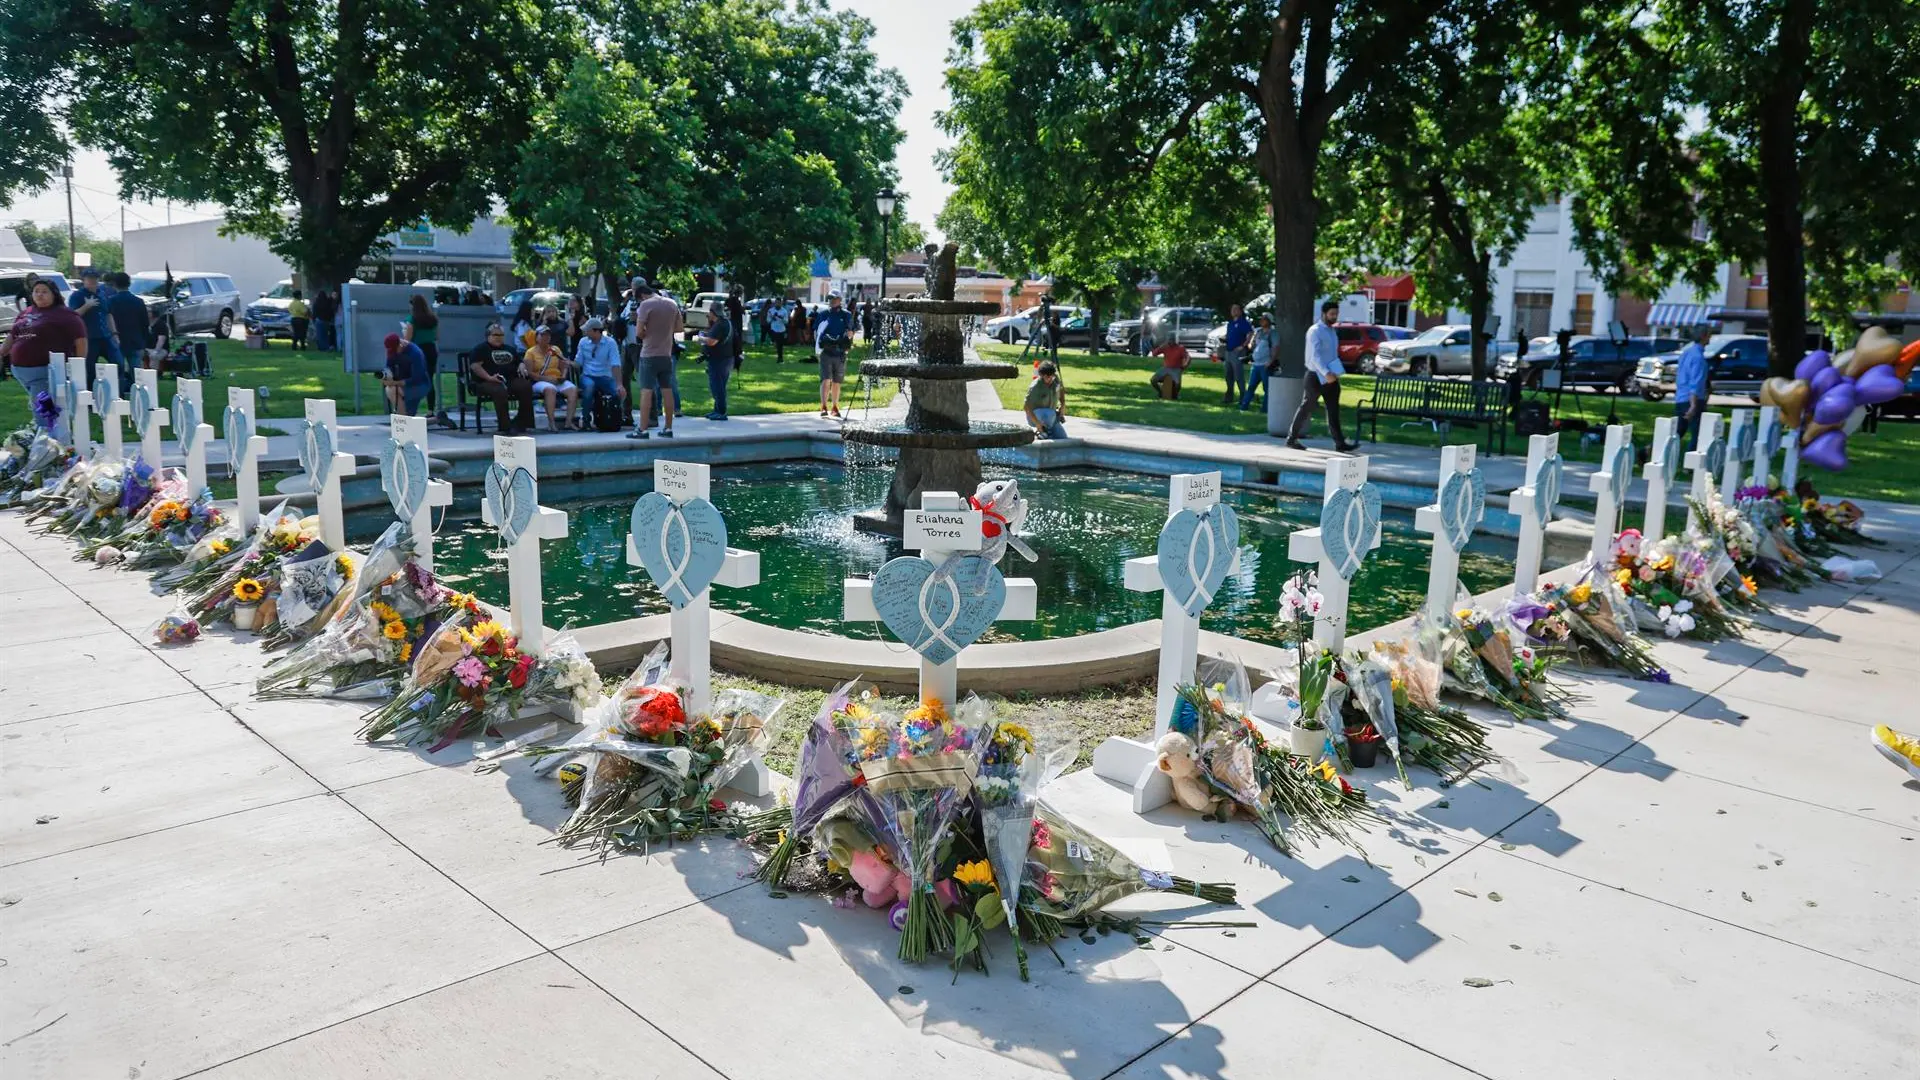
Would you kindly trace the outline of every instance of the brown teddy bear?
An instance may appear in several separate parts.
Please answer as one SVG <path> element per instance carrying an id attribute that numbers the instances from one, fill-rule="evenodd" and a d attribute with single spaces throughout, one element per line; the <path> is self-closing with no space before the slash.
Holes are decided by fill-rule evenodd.
<path id="1" fill-rule="evenodd" d="M 1204 814 L 1213 813 L 1221 801 L 1210 785 L 1199 761 L 1197 748 L 1189 737 L 1178 732 L 1168 731 L 1158 743 L 1158 768 L 1169 774 L 1176 800 L 1187 808 Z"/>

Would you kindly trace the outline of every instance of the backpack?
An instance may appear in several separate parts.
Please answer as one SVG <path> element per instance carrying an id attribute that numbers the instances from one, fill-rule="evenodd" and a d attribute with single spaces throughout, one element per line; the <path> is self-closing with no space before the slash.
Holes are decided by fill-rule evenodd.
<path id="1" fill-rule="evenodd" d="M 627 412 L 624 400 L 616 395 L 600 394 L 593 397 L 591 409 L 591 422 L 595 431 L 606 433 L 619 431 L 625 422 Z"/>

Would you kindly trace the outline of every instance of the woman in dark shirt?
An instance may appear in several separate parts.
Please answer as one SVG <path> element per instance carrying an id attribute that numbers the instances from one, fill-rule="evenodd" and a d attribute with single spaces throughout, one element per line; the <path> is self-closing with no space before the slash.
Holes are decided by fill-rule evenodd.
<path id="1" fill-rule="evenodd" d="M 526 373 L 520 354 L 507 340 L 505 330 L 497 322 L 488 326 L 484 341 L 467 354 L 467 369 L 470 391 L 478 398 L 491 400 L 495 405 L 498 431 L 505 434 L 525 434 L 534 431 L 532 384 Z M 508 410 L 509 398 L 518 404 L 517 415 L 510 420 Z"/>

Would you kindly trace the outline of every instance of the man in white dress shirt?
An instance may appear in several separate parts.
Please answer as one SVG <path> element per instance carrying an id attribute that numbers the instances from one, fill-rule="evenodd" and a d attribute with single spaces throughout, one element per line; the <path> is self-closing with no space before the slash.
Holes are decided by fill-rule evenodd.
<path id="1" fill-rule="evenodd" d="M 1342 432 L 1339 398 L 1339 379 L 1345 372 L 1338 355 L 1338 339 L 1332 324 L 1337 320 L 1339 309 L 1337 301 L 1322 304 L 1319 318 L 1308 330 L 1305 341 L 1306 374 L 1301 402 L 1291 425 L 1286 444 L 1291 449 L 1306 449 L 1299 440 L 1311 424 L 1317 400 L 1325 400 L 1328 426 L 1338 452 L 1349 453 L 1358 449 L 1358 443 L 1347 443 Z"/>

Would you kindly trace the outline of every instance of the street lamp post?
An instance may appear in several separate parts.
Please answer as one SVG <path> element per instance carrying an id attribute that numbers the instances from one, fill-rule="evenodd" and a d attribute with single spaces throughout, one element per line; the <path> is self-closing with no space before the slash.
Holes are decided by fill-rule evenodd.
<path id="1" fill-rule="evenodd" d="M 890 265 L 890 221 L 895 209 L 898 196 L 891 187 L 884 187 L 876 194 L 875 205 L 882 220 L 883 236 L 883 246 L 880 270 L 879 298 L 884 300 L 886 287 L 886 275 Z"/>

